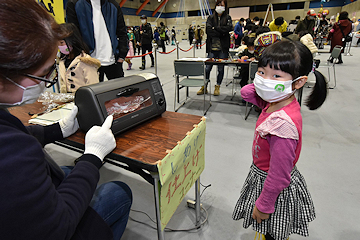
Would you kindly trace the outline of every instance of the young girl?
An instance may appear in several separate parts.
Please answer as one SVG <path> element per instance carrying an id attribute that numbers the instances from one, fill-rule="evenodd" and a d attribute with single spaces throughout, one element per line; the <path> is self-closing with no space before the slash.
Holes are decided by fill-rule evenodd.
<path id="1" fill-rule="evenodd" d="M 127 35 L 129 40 L 128 44 L 129 46 L 129 50 L 125 59 L 125 60 L 128 64 L 128 66 L 127 70 L 131 70 L 132 65 L 131 58 L 132 57 L 134 56 L 134 44 L 135 38 L 134 33 L 133 33 L 131 28 L 129 26 Z"/>
<path id="2" fill-rule="evenodd" d="M 65 31 L 71 33 L 68 37 L 61 41 L 60 42 L 59 48 L 61 55 L 59 63 L 60 87 L 60 92 L 67 93 L 74 93 L 80 87 L 86 85 L 94 84 L 99 82 L 98 70 L 101 65 L 100 61 L 94 58 L 90 57 L 88 48 L 82 39 L 80 33 L 75 25 L 71 23 L 65 23 L 60 25 Z"/>
<path id="3" fill-rule="evenodd" d="M 247 229 L 251 224 L 254 230 L 264 235 L 263 239 L 269 239 L 284 240 L 294 233 L 304 236 L 308 236 L 308 223 L 315 219 L 315 212 L 312 200 L 304 179 L 295 166 L 300 154 L 302 142 L 302 119 L 300 111 L 300 106 L 294 95 L 295 91 L 303 86 L 307 80 L 307 75 L 311 72 L 313 65 L 312 55 L 308 48 L 298 41 L 281 41 L 268 46 L 260 57 L 254 84 L 245 85 L 241 90 L 241 94 L 244 100 L 252 103 L 263 109 L 256 124 L 255 132 L 252 150 L 253 162 L 232 215 L 234 220 L 244 219 L 243 226 Z M 311 111 L 321 106 L 327 96 L 327 86 L 324 76 L 315 70 L 316 82 L 313 90 L 306 103 Z"/>

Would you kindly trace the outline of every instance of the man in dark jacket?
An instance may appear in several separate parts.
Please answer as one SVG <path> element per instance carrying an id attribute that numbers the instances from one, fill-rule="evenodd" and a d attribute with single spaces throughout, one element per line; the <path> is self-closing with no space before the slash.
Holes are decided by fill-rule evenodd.
<path id="1" fill-rule="evenodd" d="M 140 27 L 140 43 L 142 50 L 142 55 L 143 55 L 147 52 L 145 51 L 152 52 L 152 44 L 153 34 L 152 29 L 150 23 L 147 23 L 147 17 L 144 15 L 142 15 L 140 19 L 142 24 Z M 145 69 L 146 59 L 145 61 L 145 56 L 142 56 L 142 66 L 138 68 L 141 68 L 139 69 L 144 70 Z M 150 53 L 151 63 L 151 67 L 154 67 L 154 58 L 152 53 Z"/>
<path id="2" fill-rule="evenodd" d="M 139 56 L 141 52 L 140 39 L 140 31 L 139 27 L 136 27 L 134 31 L 135 38 L 136 42 L 134 49 L 134 53 L 136 56 L 136 48 Z"/>
<path id="3" fill-rule="evenodd" d="M 217 0 L 216 5 L 215 11 L 212 15 L 208 17 L 206 24 L 206 31 L 207 35 L 206 46 L 206 50 L 209 58 L 218 58 L 223 59 L 228 57 L 230 45 L 230 36 L 229 32 L 233 30 L 233 27 L 231 18 L 228 14 L 227 1 L 225 0 Z M 217 83 L 215 86 L 214 95 L 217 96 L 220 94 L 220 86 L 222 82 L 224 74 L 224 65 L 218 65 Z M 206 79 L 209 80 L 212 65 L 206 65 Z M 204 86 L 196 94 L 201 95 L 208 92 Z"/>
<path id="4" fill-rule="evenodd" d="M 314 37 L 315 18 L 316 14 L 314 10 L 312 9 L 311 9 L 307 12 L 307 15 L 304 20 L 300 21 L 297 26 L 295 30 L 296 35 L 302 31 L 307 31 Z"/>
<path id="5" fill-rule="evenodd" d="M 192 45 L 194 37 L 194 35 L 195 33 L 193 28 L 191 24 L 190 25 L 188 31 L 188 36 L 190 45 Z"/>
<path id="6" fill-rule="evenodd" d="M 128 52 L 128 44 L 127 29 L 125 25 L 123 14 L 119 5 L 115 0 L 69 0 L 66 7 L 67 23 L 74 23 L 79 29 L 85 42 L 88 46 L 90 50 L 91 56 L 101 61 L 101 66 L 99 69 L 99 81 L 102 82 L 105 74 L 109 80 L 116 78 L 123 77 L 124 75 L 122 64 Z"/>

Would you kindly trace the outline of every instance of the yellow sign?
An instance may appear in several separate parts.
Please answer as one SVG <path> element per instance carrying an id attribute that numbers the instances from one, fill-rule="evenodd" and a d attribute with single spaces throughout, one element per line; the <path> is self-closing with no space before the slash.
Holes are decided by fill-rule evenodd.
<path id="1" fill-rule="evenodd" d="M 195 125 L 193 130 L 187 133 L 187 136 L 172 149 L 158 165 L 161 186 L 160 197 L 160 211 L 162 230 L 164 229 L 186 194 L 198 178 L 204 169 L 205 165 L 205 143 L 206 121 L 204 117 L 203 120 L 197 125 Z"/>
<path id="2" fill-rule="evenodd" d="M 55 18 L 55 20 L 58 24 L 65 23 L 65 19 L 64 8 L 63 0 L 37 0 L 38 3 L 51 15 Z"/>

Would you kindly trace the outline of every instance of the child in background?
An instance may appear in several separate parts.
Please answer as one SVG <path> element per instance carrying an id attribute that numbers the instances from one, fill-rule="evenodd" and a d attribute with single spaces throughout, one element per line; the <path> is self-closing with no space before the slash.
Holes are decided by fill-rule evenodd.
<path id="1" fill-rule="evenodd" d="M 132 57 L 134 56 L 134 46 L 135 38 L 134 34 L 131 29 L 132 28 L 128 28 L 128 33 L 127 33 L 129 41 L 128 43 L 129 47 L 129 50 L 125 59 L 125 60 L 128 64 L 128 66 L 127 70 L 131 70 L 132 65 L 131 58 Z"/>
<path id="2" fill-rule="evenodd" d="M 77 28 L 74 24 L 70 23 L 65 23 L 60 26 L 65 29 L 65 31 L 71 33 L 68 37 L 61 41 L 60 40 L 59 49 L 61 53 L 59 64 L 59 72 L 60 92 L 65 93 L 74 93 L 79 87 L 87 85 L 94 84 L 99 82 L 99 77 L 98 70 L 101 65 L 100 61 L 90 56 L 88 47 L 83 40 Z"/>
<path id="3" fill-rule="evenodd" d="M 243 39 L 247 47 L 242 53 L 239 53 L 239 58 L 243 60 L 255 61 L 254 45 L 254 42 L 255 38 L 246 36 Z M 249 66 L 247 65 L 242 65 L 240 71 L 240 76 L 241 80 L 240 83 L 241 87 L 243 87 L 248 84 L 249 74 Z"/>
<path id="4" fill-rule="evenodd" d="M 308 236 L 308 223 L 315 219 L 315 209 L 304 179 L 295 165 L 299 159 L 302 143 L 302 118 L 299 104 L 293 94 L 304 85 L 313 67 L 313 60 L 312 55 L 308 48 L 298 41 L 281 41 L 268 46 L 259 58 L 258 71 L 254 80 L 254 84 L 247 85 L 241 89 L 242 98 L 262 108 L 261 114 L 257 120 L 252 150 L 253 162 L 240 194 L 240 196 L 233 213 L 233 220 L 244 219 L 243 227 L 248 228 L 251 224 L 255 231 L 265 235 L 264 239 L 286 240 L 290 234 L 295 233 L 304 236 Z M 320 107 L 327 97 L 327 86 L 324 76 L 315 70 L 316 83 L 306 103 L 310 110 L 314 110 Z"/>

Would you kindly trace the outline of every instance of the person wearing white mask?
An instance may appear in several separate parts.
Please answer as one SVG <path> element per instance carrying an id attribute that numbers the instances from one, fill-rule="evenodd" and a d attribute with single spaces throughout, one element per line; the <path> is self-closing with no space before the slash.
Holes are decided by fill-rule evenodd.
<path id="1" fill-rule="evenodd" d="M 208 55 L 208 58 L 218 58 L 223 59 L 228 58 L 230 45 L 230 33 L 233 29 L 232 21 L 230 16 L 228 13 L 227 0 L 217 0 L 213 14 L 208 17 L 206 24 L 206 32 L 207 36 L 206 43 L 206 51 Z M 224 65 L 218 65 L 217 68 L 218 71 L 214 94 L 216 96 L 220 95 L 220 86 L 222 82 L 224 74 Z M 210 73 L 212 69 L 212 65 L 207 65 L 206 67 L 205 76 L 207 80 L 210 80 Z M 196 94 L 201 95 L 208 92 L 206 86 L 202 86 L 200 90 Z"/>
<path id="2" fill-rule="evenodd" d="M 319 72 L 313 69 L 313 58 L 309 49 L 299 41 L 279 41 L 266 48 L 259 58 L 258 69 L 253 84 L 246 85 L 241 90 L 241 95 L 244 100 L 260 107 L 262 111 L 256 123 L 252 149 L 252 164 L 247 178 L 242 189 L 233 213 L 233 220 L 243 219 L 244 228 L 251 226 L 257 232 L 264 236 L 260 239 L 272 240 L 277 239 L 287 239 L 292 234 L 298 234 L 302 236 L 309 236 L 309 223 L 315 219 L 315 208 L 304 178 L 296 166 L 299 159 L 302 146 L 302 124 L 301 107 L 294 95 L 295 91 L 301 89 L 306 82 L 310 72 L 314 71 L 316 83 L 306 103 L 310 110 L 315 110 L 323 104 L 327 95 L 327 84 L 324 76 Z"/>
<path id="3" fill-rule="evenodd" d="M 151 61 L 151 67 L 154 67 L 154 57 L 152 53 L 152 46 L 153 34 L 151 26 L 151 24 L 147 22 L 147 17 L 146 15 L 142 15 L 140 18 L 141 20 L 140 33 L 140 43 L 142 51 L 142 66 L 138 68 L 142 70 L 144 70 L 146 68 L 146 64 L 145 53 L 147 52 L 151 53 L 149 54 Z"/>
<path id="4" fill-rule="evenodd" d="M 119 239 L 124 231 L 126 226 L 132 201 L 131 189 L 123 182 L 109 182 L 97 186 L 100 177 L 99 170 L 104 163 L 104 159 L 116 146 L 116 142 L 111 130 L 113 116 L 108 116 L 102 126 L 94 126 L 85 135 L 85 153 L 79 157 L 75 166 L 62 168 L 48 158 L 46 152 L 43 148 L 46 144 L 68 137 L 78 130 L 79 126 L 76 116 L 78 111 L 77 107 L 73 108 L 69 115 L 53 125 L 45 126 L 34 125 L 24 126 L 20 120 L 8 111 L 9 107 L 36 101 L 45 86 L 49 87 L 57 81 L 53 76 L 55 59 L 58 51 L 59 41 L 66 38 L 68 34 L 57 24 L 52 16 L 35 1 L 21 0 L 2 0 L 3 7 L 0 8 L 0 51 L 1 55 L 0 66 L 0 179 L 0 225 L 1 239 L 39 239 L 106 240 Z"/>

